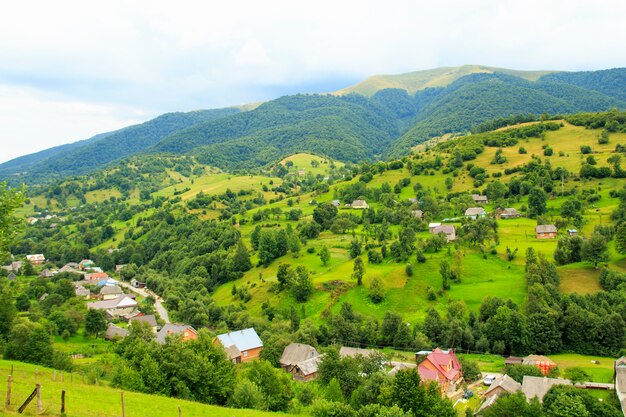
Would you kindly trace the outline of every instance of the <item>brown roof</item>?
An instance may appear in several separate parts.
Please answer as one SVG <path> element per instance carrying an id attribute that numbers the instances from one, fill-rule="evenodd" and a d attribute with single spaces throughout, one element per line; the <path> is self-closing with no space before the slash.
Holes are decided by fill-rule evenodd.
<path id="1" fill-rule="evenodd" d="M 290 343 L 284 350 L 279 362 L 281 366 L 285 366 L 294 365 L 309 359 L 319 356 L 318 351 L 313 347 L 309 345 L 305 344 L 295 343 Z"/>
<path id="2" fill-rule="evenodd" d="M 236 345 L 232 345 L 224 348 L 229 360 L 232 360 L 238 358 L 242 356 L 242 352 L 238 349 Z"/>
<path id="3" fill-rule="evenodd" d="M 535 232 L 538 233 L 557 233 L 557 229 L 556 226 L 552 225 L 538 225 L 537 227 L 536 225 Z"/>
<path id="4" fill-rule="evenodd" d="M 468 216 L 475 216 L 482 215 L 486 213 L 485 209 L 481 207 L 471 207 L 473 208 L 469 208 L 465 211 L 465 215 Z"/>
<path id="5" fill-rule="evenodd" d="M 299 363 L 295 365 L 303 376 L 307 376 L 318 372 L 319 363 L 321 362 L 323 355 L 320 355 L 313 357 Z"/>

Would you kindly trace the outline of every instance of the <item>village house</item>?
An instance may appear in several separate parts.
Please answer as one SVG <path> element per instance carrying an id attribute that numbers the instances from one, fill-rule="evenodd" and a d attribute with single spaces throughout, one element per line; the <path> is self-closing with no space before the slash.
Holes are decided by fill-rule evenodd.
<path id="1" fill-rule="evenodd" d="M 66 264 L 58 271 L 61 272 L 79 273 L 83 273 L 80 269 L 79 264 L 74 262 L 71 262 Z"/>
<path id="2" fill-rule="evenodd" d="M 91 294 L 89 290 L 82 285 L 76 282 L 75 283 L 75 295 L 78 297 L 82 297 L 88 299 L 89 299 Z"/>
<path id="3" fill-rule="evenodd" d="M 475 207 L 471 208 L 468 208 L 465 212 L 465 217 L 471 219 L 475 220 L 479 218 L 483 218 L 486 216 L 486 212 L 484 208 L 480 207 Z"/>
<path id="4" fill-rule="evenodd" d="M 110 278 L 108 274 L 104 272 L 92 272 L 94 273 L 89 273 L 85 274 L 85 279 L 93 283 L 93 282 L 98 281 L 105 279 L 109 279 Z"/>
<path id="5" fill-rule="evenodd" d="M 557 237 L 557 230 L 556 226 L 552 225 L 538 225 L 535 229 L 536 238 L 541 239 L 553 239 Z"/>
<path id="6" fill-rule="evenodd" d="M 258 359 L 263 348 L 263 343 L 253 328 L 248 328 L 243 330 L 235 331 L 229 333 L 218 335 L 214 340 L 214 345 L 221 345 L 227 354 L 230 360 L 234 363 L 240 363 Z"/>
<path id="7" fill-rule="evenodd" d="M 8 276 L 8 280 L 13 281 L 15 280 L 17 276 L 16 275 L 13 271 L 9 272 Z"/>
<path id="8" fill-rule="evenodd" d="M 10 272 L 14 272 L 18 274 L 19 274 L 21 269 L 22 269 L 23 262 L 21 261 L 13 261 L 8 265 L 2 266 L 2 269 L 4 269 Z"/>
<path id="9" fill-rule="evenodd" d="M 293 375 L 294 379 L 302 381 L 308 381 L 317 377 L 318 366 L 320 361 L 320 356 L 317 350 L 313 347 L 309 345 L 297 343 L 290 343 L 284 350 L 279 362 L 282 368 Z"/>
<path id="10" fill-rule="evenodd" d="M 105 339 L 110 340 L 116 340 L 125 338 L 129 333 L 127 329 L 122 328 L 118 326 L 113 323 L 109 323 L 105 334 Z"/>
<path id="11" fill-rule="evenodd" d="M 442 233 L 446 236 L 447 241 L 450 242 L 456 240 L 456 233 L 455 229 L 453 225 L 439 225 L 430 230 L 430 233 L 436 235 Z"/>
<path id="12" fill-rule="evenodd" d="M 522 391 L 528 401 L 536 397 L 541 402 L 551 387 L 555 385 L 572 385 L 571 381 L 566 379 L 542 377 L 537 377 L 525 375 L 522 382 Z"/>
<path id="13" fill-rule="evenodd" d="M 429 226 L 429 232 L 432 233 L 435 228 L 441 226 L 441 223 L 435 222 L 430 222 L 428 228 Z"/>
<path id="14" fill-rule="evenodd" d="M 331 204 L 337 208 L 339 208 L 341 204 L 340 200 L 333 200 L 332 199 Z"/>
<path id="15" fill-rule="evenodd" d="M 134 277 L 130 282 L 131 286 L 135 287 L 133 288 L 138 288 L 142 289 L 146 287 L 146 284 L 137 280 Z"/>
<path id="16" fill-rule="evenodd" d="M 519 218 L 520 217 L 520 213 L 514 208 L 505 208 L 500 214 L 500 218 L 503 219 Z"/>
<path id="17" fill-rule="evenodd" d="M 32 265 L 43 265 L 45 261 L 46 260 L 44 255 L 42 254 L 30 254 L 32 255 L 27 255 L 26 258 Z"/>
<path id="18" fill-rule="evenodd" d="M 488 199 L 487 196 L 483 195 L 476 194 L 472 194 L 471 196 L 475 203 L 480 204 L 486 204 L 488 203 Z"/>
<path id="19" fill-rule="evenodd" d="M 135 300 L 124 294 L 121 294 L 115 299 L 92 302 L 87 304 L 87 308 L 90 309 L 104 310 L 108 318 L 117 318 L 123 315 L 131 313 L 137 308 L 138 304 Z"/>
<path id="20" fill-rule="evenodd" d="M 158 324 L 157 323 L 155 315 L 140 315 L 132 317 L 129 320 L 129 324 L 136 323 L 134 322 L 143 323 L 147 323 L 151 328 L 154 333 L 157 333 Z"/>
<path id="21" fill-rule="evenodd" d="M 451 392 L 455 391 L 457 387 L 463 380 L 462 368 L 453 350 L 444 351 L 437 348 L 422 361 L 418 364 L 418 372 L 422 381 L 426 382 L 435 381 L 440 385 L 442 393 Z"/>
<path id="22" fill-rule="evenodd" d="M 506 374 L 495 379 L 483 395 L 483 401 L 475 415 L 481 415 L 483 411 L 490 407 L 500 396 L 507 394 L 513 394 L 522 390 L 522 385 Z"/>
<path id="23" fill-rule="evenodd" d="M 568 236 L 577 236 L 578 234 L 578 233 L 577 229 L 569 229 L 567 230 Z"/>
<path id="24" fill-rule="evenodd" d="M 414 217 L 420 219 L 420 220 L 423 219 L 423 211 L 421 210 L 412 210 L 411 213 L 413 216 Z"/>
<path id="25" fill-rule="evenodd" d="M 99 295 L 100 293 L 100 299 L 103 300 L 109 300 L 117 298 L 119 295 L 124 294 L 122 290 L 119 286 L 115 285 L 104 285 L 100 290 Z"/>
<path id="26" fill-rule="evenodd" d="M 364 200 L 354 200 L 350 205 L 351 208 L 354 209 L 368 209 L 369 207 L 368 203 Z"/>
<path id="27" fill-rule="evenodd" d="M 195 340 L 198 338 L 198 333 L 193 327 L 189 325 L 180 324 L 166 323 L 158 332 L 156 336 L 156 341 L 161 344 L 165 344 L 167 337 L 171 335 L 182 335 L 182 341 Z"/>
<path id="28" fill-rule="evenodd" d="M 57 274 L 59 272 L 57 271 L 52 271 L 46 268 L 47 269 L 42 270 L 39 276 L 45 278 L 50 278 Z"/>
<path id="29" fill-rule="evenodd" d="M 614 362 L 614 385 L 616 394 L 621 405 L 622 411 L 625 417 L 626 415 L 626 356 L 622 356 Z"/>
<path id="30" fill-rule="evenodd" d="M 93 268 L 95 265 L 95 263 L 91 260 L 87 259 L 83 259 L 78 265 L 79 265 L 79 269 L 84 270 Z"/>
<path id="31" fill-rule="evenodd" d="M 123 264 L 119 265 L 115 265 L 115 271 L 116 273 L 120 273 L 125 266 L 127 266 L 127 264 Z"/>
<path id="32" fill-rule="evenodd" d="M 556 363 L 551 360 L 545 356 L 541 355 L 530 355 L 522 359 L 522 365 L 531 365 L 536 367 L 540 370 L 543 375 L 548 375 L 549 372 L 557 366 Z"/>

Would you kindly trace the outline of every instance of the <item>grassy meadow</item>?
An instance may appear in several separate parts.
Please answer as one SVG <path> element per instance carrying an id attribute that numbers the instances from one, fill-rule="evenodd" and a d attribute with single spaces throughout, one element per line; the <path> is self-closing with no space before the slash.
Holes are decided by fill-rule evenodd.
<path id="1" fill-rule="evenodd" d="M 115 417 L 122 416 L 121 391 L 101 383 L 93 384 L 83 383 L 82 373 L 70 374 L 24 363 L 0 360 L 0 374 L 2 381 L 0 385 L 0 397 L 6 400 L 7 388 L 7 379 L 13 365 L 11 392 L 11 404 L 8 409 L 3 407 L 0 415 L 19 416 L 17 410 L 34 389 L 38 382 L 41 386 L 42 411 L 38 412 L 36 398 L 31 402 L 22 415 L 33 416 L 61 416 L 61 391 L 66 390 L 66 417 Z M 125 412 L 128 417 L 165 417 L 178 416 L 179 406 L 183 417 L 213 416 L 218 417 L 253 417 L 276 416 L 277 413 L 226 408 L 166 397 L 132 392 L 124 392 Z"/>

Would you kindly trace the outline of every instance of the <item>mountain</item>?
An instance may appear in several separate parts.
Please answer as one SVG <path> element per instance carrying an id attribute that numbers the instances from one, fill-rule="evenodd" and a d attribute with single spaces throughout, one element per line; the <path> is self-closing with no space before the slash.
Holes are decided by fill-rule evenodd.
<path id="1" fill-rule="evenodd" d="M 232 108 L 195 111 L 185 113 L 179 112 L 165 114 L 144 123 L 127 127 L 116 131 L 98 135 L 86 140 L 56 147 L 12 160 L 0 165 L 0 178 L 10 179 L 16 176 L 23 176 L 26 182 L 48 181 L 69 176 L 83 174 L 102 168 L 112 161 L 139 153 L 154 145 L 166 136 L 176 131 L 201 122 L 218 119 L 233 114 L 239 113 L 240 109 Z"/>
<path id="2" fill-rule="evenodd" d="M 372 96 L 378 91 L 389 88 L 406 90 L 409 94 L 413 94 L 418 91 L 428 88 L 445 87 L 457 80 L 468 75 L 483 73 L 489 74 L 500 73 L 510 75 L 531 81 L 535 81 L 544 75 L 552 73 L 554 71 L 523 71 L 479 65 L 466 65 L 457 67 L 444 67 L 395 75 L 375 75 L 355 85 L 347 87 L 332 94 L 341 95 L 355 93 L 367 96 Z"/>
<path id="3" fill-rule="evenodd" d="M 626 108 L 626 68 L 585 72 L 520 71 L 482 66 L 462 66 L 441 68 L 393 76 L 377 76 L 333 94 L 301 94 L 282 97 L 268 102 L 235 108 L 166 114 L 148 122 L 63 147 L 59 147 L 0 164 L 0 179 L 17 179 L 27 182 L 47 181 L 95 171 L 114 161 L 142 153 L 196 156 L 199 162 L 231 170 L 254 170 L 294 153 L 305 152 L 320 154 L 345 162 L 372 161 L 405 155 L 418 143 L 448 133 L 468 133 L 472 127 L 496 118 L 522 114 L 565 114 L 607 110 L 613 108 Z"/>

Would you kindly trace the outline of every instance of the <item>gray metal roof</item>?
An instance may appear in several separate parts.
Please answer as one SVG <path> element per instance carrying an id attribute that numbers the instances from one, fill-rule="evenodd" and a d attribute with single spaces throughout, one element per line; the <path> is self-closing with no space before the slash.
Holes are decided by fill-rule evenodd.
<path id="1" fill-rule="evenodd" d="M 263 347 L 263 343 L 253 328 L 246 329 L 219 335 L 217 336 L 224 348 L 235 345 L 241 352 L 260 347 Z"/>
<path id="2" fill-rule="evenodd" d="M 525 375 L 523 378 L 522 387 L 522 391 L 528 400 L 530 400 L 534 397 L 537 397 L 541 403 L 544 397 L 550 388 L 554 385 L 572 385 L 571 380 L 542 377 L 537 377 Z"/>
<path id="3" fill-rule="evenodd" d="M 557 229 L 555 225 L 537 225 L 535 229 L 536 233 L 557 233 Z"/>
<path id="4" fill-rule="evenodd" d="M 309 345 L 305 344 L 295 343 L 291 343 L 284 349 L 283 353 L 279 362 L 282 366 L 294 365 L 312 358 L 318 356 L 319 354 L 315 348 Z"/>

